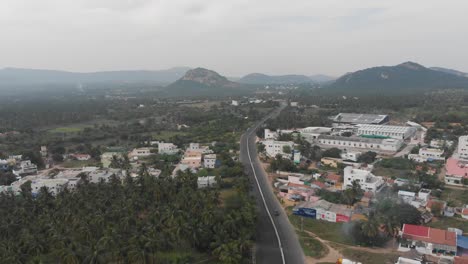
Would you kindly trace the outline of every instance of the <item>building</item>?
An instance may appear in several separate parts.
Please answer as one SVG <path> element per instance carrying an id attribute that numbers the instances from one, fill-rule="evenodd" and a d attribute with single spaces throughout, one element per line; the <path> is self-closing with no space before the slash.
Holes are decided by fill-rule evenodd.
<path id="1" fill-rule="evenodd" d="M 215 168 L 217 165 L 217 158 L 216 154 L 208 154 L 203 157 L 204 165 L 205 168 Z"/>
<path id="2" fill-rule="evenodd" d="M 203 177 L 198 177 L 197 182 L 198 188 L 204 188 L 212 186 L 216 184 L 217 184 L 216 177 L 217 176 L 207 176 Z"/>
<path id="3" fill-rule="evenodd" d="M 346 206 L 334 204 L 324 200 L 319 200 L 317 201 L 307 201 L 297 206 L 293 210 L 293 214 L 308 217 L 331 222 L 350 222 L 352 214 L 352 210 Z"/>
<path id="4" fill-rule="evenodd" d="M 456 232 L 416 225 L 408 224 L 404 224 L 402 230 L 400 233 L 401 238 L 400 242 L 399 251 L 409 251 L 414 247 L 419 254 L 439 255 L 452 257 L 456 255 L 457 249 L 457 236 Z"/>
<path id="5" fill-rule="evenodd" d="M 36 179 L 31 181 L 31 193 L 35 196 L 39 194 L 40 190 L 42 187 L 46 187 L 51 194 L 55 196 L 66 188 L 68 184 L 68 180 L 66 179 Z"/>
<path id="6" fill-rule="evenodd" d="M 291 157 L 293 149 L 294 149 L 294 143 L 289 141 L 282 141 L 266 140 L 261 142 L 265 147 L 266 154 L 270 157 L 277 157 L 275 156 L 279 154 L 285 157 Z M 285 152 L 286 148 L 287 150 L 289 147 L 289 151 Z"/>
<path id="7" fill-rule="evenodd" d="M 235 100 L 232 100 L 232 101 L 231 105 L 235 106 L 239 106 L 239 101 Z"/>
<path id="8" fill-rule="evenodd" d="M 436 148 L 441 149 L 445 147 L 443 146 L 450 147 L 455 143 L 453 141 L 437 139 L 432 139 L 430 142 L 429 146 L 433 148 Z"/>
<path id="9" fill-rule="evenodd" d="M 72 154 L 68 156 L 70 157 L 77 160 L 82 161 L 87 161 L 91 159 L 91 156 L 88 154 Z"/>
<path id="10" fill-rule="evenodd" d="M 214 152 L 210 150 L 208 146 L 200 146 L 200 144 L 198 143 L 190 143 L 188 149 L 187 147 L 187 151 L 196 152 L 198 152 L 204 154 L 210 154 Z"/>
<path id="11" fill-rule="evenodd" d="M 201 152 L 191 150 L 187 150 L 184 154 L 184 155 L 180 163 L 188 166 L 192 168 L 200 168 L 202 164 L 202 156 Z"/>
<path id="12" fill-rule="evenodd" d="M 300 164 L 301 160 L 301 152 L 298 150 L 293 150 L 293 162 L 296 164 Z"/>
<path id="13" fill-rule="evenodd" d="M 102 181 L 107 182 L 114 176 L 118 178 L 119 179 L 121 179 L 123 175 L 122 176 L 122 171 L 118 169 L 109 169 L 105 170 L 99 170 L 93 171 L 88 174 L 88 178 L 89 182 L 94 183 L 98 183 Z"/>
<path id="14" fill-rule="evenodd" d="M 408 159 L 413 160 L 417 162 L 423 162 L 440 161 L 444 161 L 445 157 L 443 156 L 444 152 L 444 150 L 433 148 L 420 148 L 419 150 L 419 154 L 410 154 L 408 155 Z"/>
<path id="15" fill-rule="evenodd" d="M 48 155 L 48 151 L 46 146 L 41 146 L 40 151 L 41 157 L 46 157 Z"/>
<path id="16" fill-rule="evenodd" d="M 324 127 L 305 127 L 307 128 L 300 129 L 299 132 L 301 136 L 302 137 L 307 141 L 311 143 L 314 143 L 317 138 L 321 135 L 323 134 L 327 134 L 331 133 L 333 129 L 332 128 Z"/>
<path id="17" fill-rule="evenodd" d="M 104 152 L 101 156 L 101 162 L 103 166 L 103 168 L 109 168 L 110 165 L 114 156 L 118 158 L 120 158 L 122 157 L 122 153 L 118 152 Z"/>
<path id="18" fill-rule="evenodd" d="M 264 138 L 267 140 L 276 140 L 278 137 L 278 133 L 276 131 L 272 131 L 269 129 L 265 129 L 264 132 Z"/>
<path id="19" fill-rule="evenodd" d="M 12 171 L 13 173 L 14 174 L 18 176 L 24 176 L 29 175 L 36 174 L 38 170 L 37 169 L 37 165 L 33 164 L 30 160 L 23 160 L 25 161 L 21 161 L 19 165 Z"/>
<path id="20" fill-rule="evenodd" d="M 352 161 L 356 163 L 361 154 L 361 152 L 346 151 L 341 153 L 341 158 L 344 160 Z"/>
<path id="21" fill-rule="evenodd" d="M 464 135 L 466 136 L 460 136 L 458 142 L 458 154 L 461 159 L 468 159 L 468 135 Z"/>
<path id="22" fill-rule="evenodd" d="M 177 147 L 177 146 L 172 143 L 165 143 L 162 142 L 158 143 L 158 153 L 161 154 L 165 154 L 172 155 L 176 154 L 180 151 Z"/>
<path id="23" fill-rule="evenodd" d="M 351 113 L 339 113 L 338 115 L 331 118 L 332 121 L 336 123 L 355 124 L 383 124 L 389 121 L 389 117 L 386 115 L 367 114 Z"/>
<path id="24" fill-rule="evenodd" d="M 134 148 L 128 155 L 128 157 L 131 159 L 136 159 L 150 156 L 151 154 L 152 156 L 151 149 L 149 148 Z"/>
<path id="25" fill-rule="evenodd" d="M 446 184 L 455 185 L 462 185 L 464 184 L 463 180 L 467 178 L 468 178 L 468 161 L 466 160 L 452 158 L 448 158 L 446 162 L 445 169 L 446 169 L 445 178 L 445 182 Z"/>
<path id="26" fill-rule="evenodd" d="M 380 191 L 382 187 L 383 187 L 385 183 L 382 177 L 373 175 L 369 170 L 358 168 L 352 166 L 348 166 L 344 168 L 344 177 L 343 190 L 352 187 L 354 181 L 359 184 L 361 189 L 365 191 L 376 192 Z"/>
<path id="27" fill-rule="evenodd" d="M 334 147 L 345 150 L 354 149 L 361 149 L 370 150 L 378 152 L 397 152 L 401 147 L 403 143 L 401 140 L 393 139 L 366 138 L 360 137 L 348 137 L 338 136 L 320 135 L 318 138 L 318 143 L 324 147 Z"/>
<path id="28" fill-rule="evenodd" d="M 417 129 L 413 127 L 401 126 L 379 125 L 365 124 L 357 125 L 357 134 L 361 136 L 375 136 L 392 138 L 397 139 L 401 139 L 403 140 L 412 137 L 416 133 Z"/>
<path id="29" fill-rule="evenodd" d="M 395 264 L 423 264 L 423 262 L 422 262 L 418 260 L 417 260 L 401 257 L 400 256 Z"/>

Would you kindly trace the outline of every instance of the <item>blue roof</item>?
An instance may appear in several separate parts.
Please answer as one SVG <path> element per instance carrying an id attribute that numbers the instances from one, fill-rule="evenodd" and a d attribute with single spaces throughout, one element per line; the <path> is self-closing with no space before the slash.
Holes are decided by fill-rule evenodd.
<path id="1" fill-rule="evenodd" d="M 457 235 L 457 247 L 462 247 L 460 248 L 468 249 L 468 238 L 467 236 Z"/>

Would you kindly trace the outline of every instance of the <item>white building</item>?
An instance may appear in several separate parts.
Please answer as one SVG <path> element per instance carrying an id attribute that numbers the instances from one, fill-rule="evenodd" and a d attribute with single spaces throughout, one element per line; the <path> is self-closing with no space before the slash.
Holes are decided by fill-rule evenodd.
<path id="1" fill-rule="evenodd" d="M 179 150 L 176 145 L 175 145 L 172 143 L 165 143 L 161 142 L 159 143 L 158 144 L 158 153 L 161 154 L 166 154 L 171 155 L 176 154 L 180 151 Z"/>
<path id="2" fill-rule="evenodd" d="M 55 196 L 66 188 L 68 184 L 68 180 L 66 179 L 36 179 L 31 181 L 31 191 L 33 195 L 35 195 L 39 194 L 40 190 L 42 187 L 46 187 L 51 194 Z"/>
<path id="3" fill-rule="evenodd" d="M 100 181 L 109 182 L 109 181 L 114 174 L 119 180 L 122 176 L 122 174 L 121 170 L 115 169 L 108 169 L 106 170 L 99 170 L 93 171 L 88 174 L 88 178 L 89 182 L 94 183 L 99 183 Z"/>
<path id="4" fill-rule="evenodd" d="M 325 134 L 331 133 L 333 129 L 328 127 L 305 127 L 307 128 L 300 129 L 299 132 L 302 137 L 307 141 L 311 143 L 313 143 L 320 135 Z"/>
<path id="5" fill-rule="evenodd" d="M 344 160 L 350 160 L 356 162 L 358 162 L 357 161 L 361 154 L 361 152 L 346 151 L 341 153 L 341 158 Z"/>
<path id="6" fill-rule="evenodd" d="M 385 152 L 395 152 L 399 150 L 403 144 L 402 140 L 392 139 L 393 138 L 385 139 L 353 137 L 333 136 L 323 135 L 318 136 L 318 143 L 325 147 L 334 147 L 345 150 L 354 149 L 361 149 L 370 150 L 378 152 L 380 151 Z"/>
<path id="7" fill-rule="evenodd" d="M 212 186 L 216 184 L 217 183 L 216 178 L 216 176 L 207 176 L 203 177 L 198 177 L 197 182 L 198 188 L 204 188 Z"/>
<path id="8" fill-rule="evenodd" d="M 260 142 L 265 146 L 265 150 L 268 156 L 271 157 L 275 157 L 279 154 L 285 157 L 291 157 L 292 153 L 294 149 L 294 143 L 289 141 L 280 141 L 267 140 Z M 292 152 L 289 153 L 284 153 L 285 148 L 290 148 L 288 149 Z"/>
<path id="9" fill-rule="evenodd" d="M 419 150 L 419 154 L 410 154 L 408 155 L 408 159 L 413 160 L 417 162 L 423 162 L 437 160 L 442 161 L 446 160 L 444 156 L 443 158 L 444 150 L 432 148 L 422 148 L 420 149 Z"/>
<path id="10" fill-rule="evenodd" d="M 265 129 L 264 132 L 264 138 L 267 140 L 276 140 L 278 137 L 278 133 L 276 131 L 272 131 L 269 129 Z"/>
<path id="11" fill-rule="evenodd" d="M 152 155 L 151 150 L 150 148 L 134 148 L 128 155 L 128 157 L 131 159 L 136 159 L 144 157 L 148 157 L 148 156 Z"/>
<path id="12" fill-rule="evenodd" d="M 200 144 L 198 143 L 190 143 L 188 148 L 185 150 L 193 152 L 198 152 L 204 154 L 210 154 L 214 152 L 208 148 L 210 147 L 206 146 L 200 146 Z"/>
<path id="13" fill-rule="evenodd" d="M 358 168 L 354 168 L 353 166 L 348 166 L 344 168 L 344 177 L 343 190 L 352 187 L 353 182 L 356 181 L 360 186 L 362 190 L 366 191 L 379 192 L 384 185 L 383 177 L 373 175 L 369 170 L 362 169 Z"/>
<path id="14" fill-rule="evenodd" d="M 405 139 L 409 138 L 415 134 L 417 130 L 415 127 L 398 126 L 384 125 L 361 124 L 357 126 L 357 135 L 379 136 L 388 137 L 396 139 Z"/>
<path id="15" fill-rule="evenodd" d="M 23 160 L 25 161 L 21 161 L 17 168 L 12 170 L 13 174 L 14 174 L 18 176 L 23 176 L 27 175 L 36 174 L 37 172 L 37 165 L 33 164 L 30 160 Z"/>
<path id="16" fill-rule="evenodd" d="M 215 168 L 216 166 L 216 154 L 209 154 L 204 156 L 204 167 L 207 168 Z"/>
<path id="17" fill-rule="evenodd" d="M 441 149 L 445 146 L 450 147 L 454 144 L 454 142 L 449 140 L 433 139 L 432 141 L 431 139 L 429 146 L 433 148 L 436 148 Z"/>
<path id="18" fill-rule="evenodd" d="M 239 106 L 239 102 L 236 100 L 232 100 L 232 103 L 230 103 L 234 106 Z"/>
<path id="19" fill-rule="evenodd" d="M 464 135 L 459 137 L 458 146 L 458 153 L 460 158 L 463 159 L 468 159 L 468 135 Z"/>

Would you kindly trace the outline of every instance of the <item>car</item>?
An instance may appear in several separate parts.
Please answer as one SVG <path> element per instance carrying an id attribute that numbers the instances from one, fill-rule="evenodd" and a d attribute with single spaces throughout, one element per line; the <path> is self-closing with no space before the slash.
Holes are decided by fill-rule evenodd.
<path id="1" fill-rule="evenodd" d="M 274 213 L 275 216 L 279 216 L 279 214 L 280 214 L 278 210 L 275 210 Z"/>

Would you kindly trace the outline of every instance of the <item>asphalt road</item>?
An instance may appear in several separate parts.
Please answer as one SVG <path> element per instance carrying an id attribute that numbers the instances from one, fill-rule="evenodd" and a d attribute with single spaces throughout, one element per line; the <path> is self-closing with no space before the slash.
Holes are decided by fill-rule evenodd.
<path id="1" fill-rule="evenodd" d="M 256 263 L 261 264 L 282 264 L 286 263 L 291 264 L 300 264 L 305 262 L 305 257 L 295 232 L 287 217 L 282 209 L 280 204 L 273 192 L 271 185 L 268 183 L 267 176 L 258 159 L 255 141 L 256 136 L 255 129 L 262 124 L 269 118 L 278 114 L 283 108 L 283 106 L 265 118 L 247 131 L 241 138 L 240 158 L 246 169 L 251 181 L 254 194 L 257 200 L 258 218 L 256 238 L 255 257 Z M 275 211 L 279 212 L 278 216 L 275 215 Z"/>

